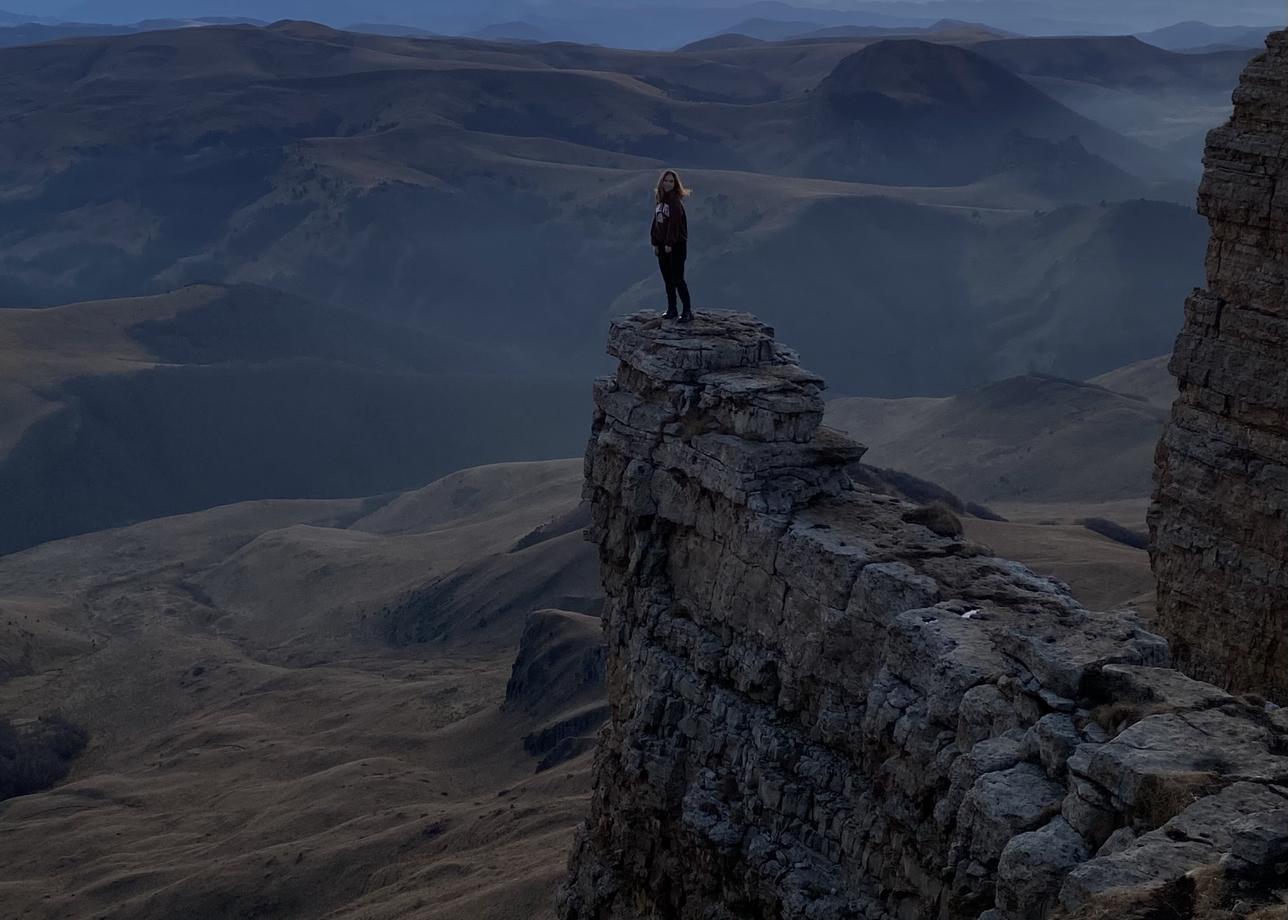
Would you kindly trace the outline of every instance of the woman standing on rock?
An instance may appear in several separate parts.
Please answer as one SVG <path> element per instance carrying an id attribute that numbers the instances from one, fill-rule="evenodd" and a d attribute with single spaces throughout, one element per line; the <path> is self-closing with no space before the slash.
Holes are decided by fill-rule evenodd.
<path id="1" fill-rule="evenodd" d="M 676 307 L 677 291 L 683 306 L 683 313 L 678 315 L 680 322 L 692 321 L 690 295 L 684 276 L 685 263 L 687 255 L 687 218 L 683 202 L 689 193 L 674 170 L 666 170 L 660 178 L 655 193 L 655 203 L 650 235 L 654 251 L 657 256 L 667 295 L 668 307 L 664 317 L 672 319 L 677 317 Z"/>

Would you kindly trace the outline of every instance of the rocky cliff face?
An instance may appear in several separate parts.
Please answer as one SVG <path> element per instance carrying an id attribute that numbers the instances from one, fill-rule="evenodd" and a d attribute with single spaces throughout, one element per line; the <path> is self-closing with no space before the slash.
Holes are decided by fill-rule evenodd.
<path id="1" fill-rule="evenodd" d="M 1182 916 L 1213 908 L 1272 903 L 1276 868 L 1288 854 L 1288 756 L 1288 716 L 1167 669 L 1167 643 L 1122 615 L 1087 611 L 1060 585 L 933 526 L 934 515 L 852 483 L 845 472 L 863 448 L 821 427 L 821 384 L 751 316 L 714 313 L 685 328 L 640 315 L 614 323 L 608 349 L 620 362 L 615 376 L 598 382 L 585 485 L 606 595 L 607 678 L 611 716 L 599 740 L 591 815 L 579 833 L 558 908 L 563 920 L 838 918 L 990 918 Z"/>
<path id="2" fill-rule="evenodd" d="M 1277 33 L 1268 40 L 1268 53 L 1250 63 L 1236 92 L 1233 120 L 1210 135 L 1199 205 L 1211 222 L 1207 288 L 1192 295 L 1170 367 L 1181 389 L 1157 455 L 1155 500 L 1151 514 L 1162 630 L 1170 637 L 1178 667 L 1237 691 L 1254 691 L 1288 703 L 1288 290 L 1288 199 L 1281 183 L 1288 174 L 1288 33 Z"/>

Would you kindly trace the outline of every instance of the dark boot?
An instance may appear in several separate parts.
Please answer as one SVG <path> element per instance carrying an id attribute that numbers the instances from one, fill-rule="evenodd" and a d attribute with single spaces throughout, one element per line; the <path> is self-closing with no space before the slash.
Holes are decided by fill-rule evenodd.
<path id="1" fill-rule="evenodd" d="M 669 306 L 665 313 L 663 314 L 663 318 L 668 319 L 676 319 L 679 315 L 676 310 L 675 306 Z"/>
<path id="2" fill-rule="evenodd" d="M 693 319 L 693 314 L 687 306 L 679 318 L 679 322 L 684 323 L 690 323 Z"/>

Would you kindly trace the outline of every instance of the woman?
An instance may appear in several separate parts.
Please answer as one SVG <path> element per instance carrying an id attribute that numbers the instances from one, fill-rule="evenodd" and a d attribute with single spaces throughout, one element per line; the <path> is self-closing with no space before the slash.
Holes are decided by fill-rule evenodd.
<path id="1" fill-rule="evenodd" d="M 680 322 L 692 321 L 690 295 L 684 276 L 685 261 L 687 254 L 687 218 L 682 200 L 690 194 L 674 170 L 667 170 L 661 176 L 655 191 L 655 205 L 650 235 L 654 251 L 657 256 L 666 290 L 668 305 L 665 317 L 671 319 L 677 318 L 676 306 L 677 292 L 683 305 L 683 313 L 679 315 Z"/>

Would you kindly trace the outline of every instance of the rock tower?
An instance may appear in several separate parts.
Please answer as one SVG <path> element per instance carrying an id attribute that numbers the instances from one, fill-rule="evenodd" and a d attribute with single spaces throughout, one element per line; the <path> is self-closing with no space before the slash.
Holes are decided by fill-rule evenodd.
<path id="1" fill-rule="evenodd" d="M 1288 711 L 1241 699 L 1169 669 L 1167 642 L 1122 614 L 1087 611 L 1060 585 L 960 538 L 931 531 L 914 506 L 853 484 L 846 472 L 864 449 L 820 425 L 822 384 L 749 315 L 719 313 L 680 327 L 643 314 L 613 323 L 608 351 L 620 361 L 615 375 L 598 382 L 585 485 L 604 583 L 610 718 L 597 747 L 591 814 L 578 833 L 558 908 L 562 920 L 846 920 L 1104 918 L 1195 915 L 1202 910 L 1274 903 L 1288 856 Z"/>
<path id="2" fill-rule="evenodd" d="M 1157 453 L 1155 498 L 1150 517 L 1159 600 L 1159 628 L 1169 637 L 1178 668 L 1237 692 L 1256 692 L 1283 704 L 1288 701 L 1288 225 L 1288 33 L 1277 33 L 1268 39 L 1268 52 L 1248 65 L 1236 94 L 1232 121 L 1210 134 L 1198 207 L 1211 223 L 1206 289 L 1195 292 L 1186 305 L 1186 318 L 1170 365 L 1181 389 Z"/>

